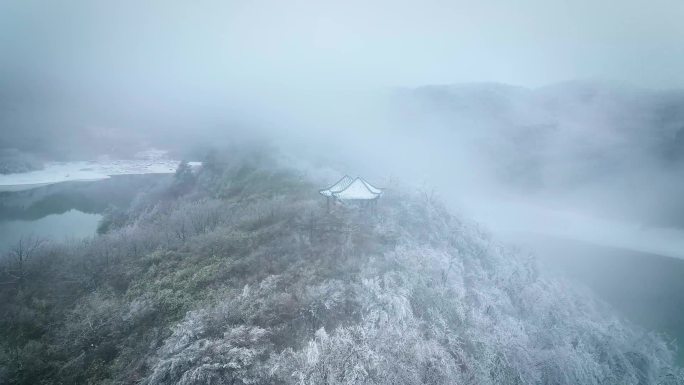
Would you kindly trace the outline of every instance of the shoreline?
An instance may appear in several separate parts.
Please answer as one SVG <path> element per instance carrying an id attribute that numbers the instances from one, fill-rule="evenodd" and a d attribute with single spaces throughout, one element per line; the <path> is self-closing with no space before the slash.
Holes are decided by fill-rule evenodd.
<path id="1" fill-rule="evenodd" d="M 170 160 L 147 160 L 143 161 L 137 160 L 117 160 L 99 163 L 91 161 L 84 161 L 60 163 L 52 163 L 40 170 L 22 173 L 0 175 L 0 192 L 13 192 L 29 190 L 65 182 L 84 182 L 104 180 L 117 176 L 125 175 L 174 174 L 180 161 Z M 201 167 L 201 162 L 188 162 L 193 167 Z"/>
<path id="2" fill-rule="evenodd" d="M 122 177 L 147 175 L 152 176 L 167 175 L 172 174 L 165 172 L 158 172 L 154 173 L 140 173 L 122 174 L 110 175 L 101 178 L 79 179 L 71 179 L 67 180 L 50 182 L 30 184 L 4 185 L 0 185 L 0 193 L 8 193 L 26 191 L 43 187 L 67 183 L 80 183 L 104 181 L 107 180 Z"/>

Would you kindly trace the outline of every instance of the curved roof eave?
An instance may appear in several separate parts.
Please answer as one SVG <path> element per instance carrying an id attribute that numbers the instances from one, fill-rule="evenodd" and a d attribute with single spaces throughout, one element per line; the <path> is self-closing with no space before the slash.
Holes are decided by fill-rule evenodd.
<path id="1" fill-rule="evenodd" d="M 329 187 L 328 188 L 319 190 L 319 193 L 327 197 L 331 197 L 337 192 L 342 191 L 348 187 L 354 180 L 349 176 L 345 174 L 342 178 Z"/>
<path id="2" fill-rule="evenodd" d="M 366 183 L 362 179 L 357 177 L 343 190 L 335 192 L 334 190 L 331 195 L 342 200 L 370 200 L 377 199 L 383 192 L 376 192 L 372 191 Z"/>

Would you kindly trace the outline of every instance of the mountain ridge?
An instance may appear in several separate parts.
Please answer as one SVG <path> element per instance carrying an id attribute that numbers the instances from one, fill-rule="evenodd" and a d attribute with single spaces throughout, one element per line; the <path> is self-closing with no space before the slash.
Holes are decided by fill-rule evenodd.
<path id="1" fill-rule="evenodd" d="M 20 282 L 0 289 L 8 314 L 2 318 L 2 383 L 66 382 L 172 384 L 234 383 L 351 384 L 543 383 L 554 384 L 658 384 L 681 380 L 682 373 L 672 363 L 673 351 L 659 338 L 613 317 L 603 304 L 562 283 L 539 278 L 533 260 L 498 245 L 486 232 L 451 215 L 440 202 L 425 194 L 408 194 L 392 185 L 378 206 L 377 217 L 357 208 L 334 205 L 330 213 L 317 195 L 317 183 L 295 170 L 285 169 L 263 156 L 224 155 L 207 161 L 200 175 L 186 175 L 139 197 L 130 209 L 109 214 L 107 232 L 80 245 L 51 244 L 35 250 Z M 16 268 L 11 258 L 3 262 Z"/>

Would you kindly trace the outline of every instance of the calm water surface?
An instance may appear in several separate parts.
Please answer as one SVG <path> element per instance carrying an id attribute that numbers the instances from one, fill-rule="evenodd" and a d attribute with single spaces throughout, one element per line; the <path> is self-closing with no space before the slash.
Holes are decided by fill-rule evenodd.
<path id="1" fill-rule="evenodd" d="M 101 215 L 92 213 L 85 213 L 72 209 L 64 213 L 47 215 L 41 218 L 33 220 L 4 220 L 0 217 L 0 250 L 6 250 L 16 244 L 21 237 L 34 236 L 42 238 L 60 241 L 66 239 L 89 237 L 95 234 Z"/>
<path id="2" fill-rule="evenodd" d="M 64 182 L 50 185 L 12 191 L 8 188 L 0 192 L 0 254 L 18 242 L 21 237 L 34 236 L 57 241 L 94 236 L 103 212 L 109 207 L 126 208 L 137 194 L 146 190 L 169 177 L 168 175 L 148 174 L 118 176 L 103 180 L 86 182 Z"/>

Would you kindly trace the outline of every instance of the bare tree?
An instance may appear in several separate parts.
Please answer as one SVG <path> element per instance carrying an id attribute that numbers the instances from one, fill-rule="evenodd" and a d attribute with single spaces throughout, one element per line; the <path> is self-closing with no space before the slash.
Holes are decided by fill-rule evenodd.
<path id="1" fill-rule="evenodd" d="M 46 242 L 46 239 L 33 235 L 29 235 L 27 236 L 22 236 L 14 246 L 8 251 L 9 263 L 7 274 L 14 280 L 10 283 L 19 283 L 21 286 L 27 275 L 27 265 L 29 262 L 35 255 L 39 248 L 43 246 Z"/>

